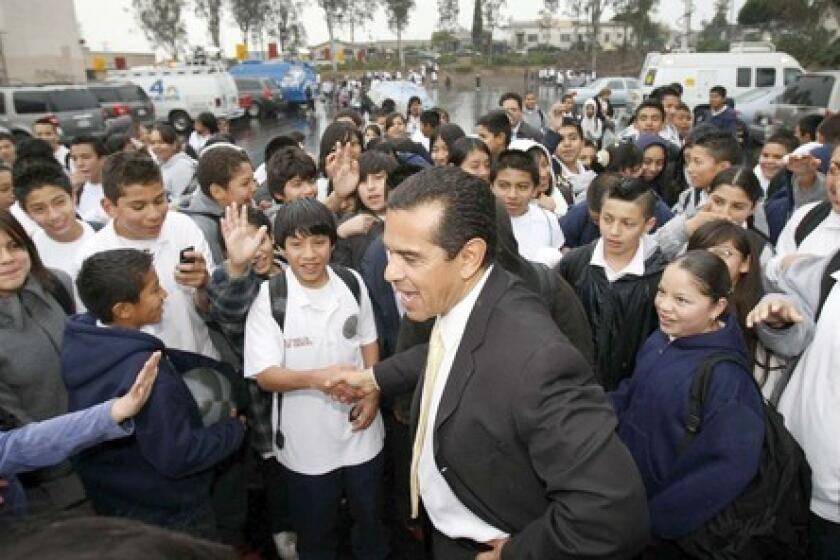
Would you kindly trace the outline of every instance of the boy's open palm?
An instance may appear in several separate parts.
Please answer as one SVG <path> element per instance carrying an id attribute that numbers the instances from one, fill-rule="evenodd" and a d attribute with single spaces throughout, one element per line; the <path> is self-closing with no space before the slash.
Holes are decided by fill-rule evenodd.
<path id="1" fill-rule="evenodd" d="M 231 275 L 237 276 L 244 272 L 253 260 L 267 233 L 266 227 L 262 226 L 253 235 L 249 230 L 247 216 L 247 205 L 239 207 L 235 204 L 225 209 L 225 217 L 221 219 L 221 229 L 228 255 Z"/>
<path id="2" fill-rule="evenodd" d="M 127 393 L 113 402 L 111 409 L 111 417 L 116 423 L 120 423 L 136 415 L 140 411 L 147 401 L 150 395 L 159 370 L 158 366 L 161 358 L 161 351 L 153 352 L 138 374 L 134 383 Z"/>

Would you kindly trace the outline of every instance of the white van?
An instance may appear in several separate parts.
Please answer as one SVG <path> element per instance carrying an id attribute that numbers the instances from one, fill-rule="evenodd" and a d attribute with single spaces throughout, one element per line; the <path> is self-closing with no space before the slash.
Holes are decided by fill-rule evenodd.
<path id="1" fill-rule="evenodd" d="M 237 86 L 232 76 L 223 67 L 214 65 L 184 65 L 171 67 L 137 67 L 127 70 L 108 71 L 108 79 L 129 81 L 143 88 L 153 103 L 158 118 L 168 120 L 179 133 L 186 132 L 199 113 L 208 111 L 219 117 L 231 119 L 243 116 L 245 111 L 240 107 Z"/>
<path id="2" fill-rule="evenodd" d="M 643 95 L 647 97 L 655 88 L 677 82 L 681 84 L 684 90 L 682 100 L 691 108 L 708 102 L 709 91 L 713 86 L 720 85 L 726 88 L 728 97 L 733 98 L 754 88 L 784 87 L 796 81 L 803 72 L 801 65 L 790 55 L 776 51 L 771 43 L 733 43 L 729 52 L 691 53 L 648 53 L 640 75 Z"/>

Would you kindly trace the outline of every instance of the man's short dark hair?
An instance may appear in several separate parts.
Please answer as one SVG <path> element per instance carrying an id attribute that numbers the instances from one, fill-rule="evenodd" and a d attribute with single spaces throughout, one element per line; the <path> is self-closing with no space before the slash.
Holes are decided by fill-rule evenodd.
<path id="1" fill-rule="evenodd" d="M 365 181 L 368 175 L 383 172 L 390 175 L 399 165 L 396 159 L 387 153 L 379 150 L 369 150 L 361 154 L 358 161 L 359 167 L 359 175 L 360 181 Z"/>
<path id="2" fill-rule="evenodd" d="M 606 168 L 607 171 L 619 173 L 628 169 L 636 169 L 642 165 L 644 158 L 644 153 L 642 149 L 637 146 L 632 142 L 619 142 L 608 147 L 607 150 L 609 154 L 609 162 Z"/>
<path id="3" fill-rule="evenodd" d="M 133 146 L 131 138 L 128 134 L 120 133 L 112 133 L 105 138 L 104 146 L 107 154 L 113 154 L 124 150 L 129 145 Z"/>
<path id="4" fill-rule="evenodd" d="M 609 185 L 603 197 L 603 200 L 615 199 L 634 203 L 641 207 L 645 220 L 649 219 L 654 216 L 657 198 L 651 187 L 643 180 L 639 178 L 624 178 L 616 184 Z"/>
<path id="5" fill-rule="evenodd" d="M 811 114 L 803 117 L 798 121 L 797 125 L 801 134 L 808 134 L 812 140 L 816 140 L 816 136 L 817 130 L 826 116 L 819 114 Z"/>
<path id="6" fill-rule="evenodd" d="M 259 228 L 264 226 L 269 234 L 273 233 L 271 222 L 264 212 L 257 208 L 249 206 L 247 209 L 247 220 L 248 224 L 256 228 Z"/>
<path id="7" fill-rule="evenodd" d="M 508 100 L 512 100 L 516 101 L 519 108 L 521 110 L 523 106 L 523 101 L 522 97 L 518 93 L 512 92 L 506 92 L 500 97 L 498 105 L 503 107 L 503 103 Z"/>
<path id="8" fill-rule="evenodd" d="M 663 105 L 659 98 L 648 98 L 641 102 L 637 107 L 634 114 L 634 117 L 638 117 L 642 109 L 651 108 L 657 110 L 660 114 L 663 120 L 665 120 L 666 116 L 665 110 Z"/>
<path id="9" fill-rule="evenodd" d="M 34 121 L 33 126 L 38 125 L 42 125 L 46 124 L 51 126 L 56 131 L 58 127 L 53 117 L 49 116 L 38 118 L 38 119 Z"/>
<path id="10" fill-rule="evenodd" d="M 716 93 L 720 95 L 724 100 L 727 96 L 727 92 L 726 88 L 720 85 L 717 85 L 710 88 L 710 94 L 712 93 Z"/>
<path id="11" fill-rule="evenodd" d="M 684 92 L 682 84 L 679 82 L 675 82 L 669 85 L 668 87 L 669 87 L 676 91 L 681 98 Z"/>
<path id="12" fill-rule="evenodd" d="M 783 145 L 789 154 L 799 146 L 799 141 L 793 133 L 787 130 L 779 131 L 773 134 L 765 140 L 765 145 L 773 143 Z"/>
<path id="13" fill-rule="evenodd" d="M 43 159 L 33 159 L 30 164 L 17 167 L 18 172 L 13 175 L 14 194 L 16 198 L 24 209 L 26 209 L 26 200 L 29 194 L 37 189 L 49 186 L 53 186 L 59 188 L 72 196 L 73 192 L 71 183 L 63 168 L 54 161 Z"/>
<path id="14" fill-rule="evenodd" d="M 210 196 L 210 188 L 212 184 L 216 184 L 226 190 L 230 182 L 243 163 L 251 163 L 247 155 L 242 149 L 225 146 L 218 146 L 211 149 L 203 150 L 196 169 L 196 176 L 201 190 L 206 196 Z"/>
<path id="15" fill-rule="evenodd" d="M 681 95 L 673 87 L 669 86 L 660 86 L 652 92 L 650 97 L 655 99 L 662 100 L 667 96 L 674 96 L 680 99 Z"/>
<path id="16" fill-rule="evenodd" d="M 564 117 L 558 127 L 558 130 L 564 128 L 575 128 L 582 139 L 584 136 L 580 122 L 576 119 L 568 117 Z"/>
<path id="17" fill-rule="evenodd" d="M 479 118 L 477 122 L 477 126 L 482 126 L 488 130 L 493 135 L 504 134 L 506 147 L 510 142 L 512 134 L 511 124 L 506 112 L 503 110 L 492 110 Z"/>
<path id="18" fill-rule="evenodd" d="M 700 137 L 692 144 L 697 147 L 702 147 L 706 149 L 717 163 L 727 161 L 733 165 L 737 165 L 741 163 L 743 159 L 743 150 L 737 140 L 732 134 L 720 130 L 716 130 Z"/>
<path id="19" fill-rule="evenodd" d="M 487 265 L 493 261 L 497 244 L 496 201 L 494 195 L 483 180 L 467 173 L 456 167 L 449 166 L 427 169 L 414 175 L 404 181 L 402 185 L 391 194 L 388 203 L 389 210 L 410 210 L 425 204 L 441 204 L 443 210 L 434 238 L 435 243 L 446 252 L 448 259 L 453 259 L 468 241 L 477 238 L 484 240 L 487 246 L 483 264 Z"/>
<path id="20" fill-rule="evenodd" d="M 570 93 L 565 93 L 567 94 L 563 94 L 561 98 L 561 101 L 564 102 L 570 99 L 574 100 L 575 96 L 574 95 Z"/>
<path id="21" fill-rule="evenodd" d="M 178 142 L 177 132 L 173 126 L 169 124 L 165 123 L 158 123 L 153 126 L 152 131 L 157 131 L 164 143 L 170 144 L 174 144 Z"/>
<path id="22" fill-rule="evenodd" d="M 439 113 L 434 110 L 424 110 L 420 116 L 420 123 L 426 125 L 436 128 L 440 125 L 441 118 Z"/>
<path id="23" fill-rule="evenodd" d="M 823 136 L 826 144 L 837 145 L 840 141 L 840 114 L 832 114 L 832 115 L 825 117 L 817 128 L 817 132 Z"/>
<path id="24" fill-rule="evenodd" d="M 295 147 L 299 147 L 298 143 L 288 135 L 280 135 L 272 138 L 266 145 L 264 149 L 264 157 L 263 161 L 267 163 L 276 152 L 281 148 L 289 146 Z"/>
<path id="25" fill-rule="evenodd" d="M 520 150 L 504 150 L 496 159 L 493 163 L 490 177 L 491 183 L 496 180 L 498 173 L 506 169 L 512 169 L 528 173 L 532 181 L 534 187 L 539 186 L 539 169 L 535 160 L 525 152 Z"/>
<path id="26" fill-rule="evenodd" d="M 9 132 L 4 131 L 0 131 L 0 141 L 5 140 L 12 142 L 13 144 L 17 144 L 17 142 L 15 136 Z"/>
<path id="27" fill-rule="evenodd" d="M 108 153 L 102 140 L 99 138 L 89 135 L 81 135 L 76 137 L 71 141 L 70 146 L 83 145 L 89 145 L 94 151 L 99 158 L 106 157 Z"/>
<path id="28" fill-rule="evenodd" d="M 76 279 L 76 284 L 80 299 L 92 316 L 106 324 L 113 323 L 113 307 L 119 303 L 137 303 L 144 286 L 144 278 L 153 265 L 153 256 L 149 253 L 135 249 L 113 249 L 93 254 L 84 261 Z"/>
<path id="29" fill-rule="evenodd" d="M 587 188 L 586 197 L 586 202 L 588 210 L 593 213 L 600 213 L 602 207 L 604 195 L 606 194 L 607 190 L 619 184 L 623 178 L 618 173 L 610 172 L 605 172 L 598 175 L 590 184 Z"/>
<path id="30" fill-rule="evenodd" d="M 279 149 L 271 158 L 266 166 L 268 188 L 273 197 L 277 199 L 284 197 L 284 188 L 287 182 L 297 177 L 306 181 L 315 181 L 317 174 L 315 163 L 309 155 L 298 147 L 290 146 Z"/>
<path id="31" fill-rule="evenodd" d="M 134 152 L 120 152 L 107 157 L 103 166 L 102 177 L 103 190 L 106 198 L 116 205 L 119 198 L 125 194 L 125 187 L 132 185 L 149 185 L 154 184 L 163 185 L 162 175 L 158 166 L 146 152 L 138 151 Z"/>
<path id="32" fill-rule="evenodd" d="M 274 231 L 276 244 L 281 248 L 285 246 L 286 239 L 290 237 L 305 237 L 317 235 L 324 235 L 328 236 L 332 245 L 337 243 L 337 228 L 334 215 L 324 204 L 313 199 L 301 198 L 280 207 L 275 217 Z"/>
<path id="33" fill-rule="evenodd" d="M 692 112 L 688 105 L 685 103 L 681 101 L 676 107 L 677 112 L 678 111 L 683 111 L 691 114 Z"/>

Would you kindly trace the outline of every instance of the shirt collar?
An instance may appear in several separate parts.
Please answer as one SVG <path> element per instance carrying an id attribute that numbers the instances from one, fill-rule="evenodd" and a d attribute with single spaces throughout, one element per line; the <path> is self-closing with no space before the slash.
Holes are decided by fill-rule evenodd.
<path id="1" fill-rule="evenodd" d="M 338 294 L 334 297 L 330 299 L 330 304 L 327 308 L 323 308 L 312 301 L 309 296 L 308 291 L 298 280 L 290 266 L 282 273 L 286 274 L 288 298 L 289 301 L 295 301 L 300 308 L 305 306 L 324 311 L 331 311 L 338 306 Z M 328 276 L 328 282 L 322 288 L 326 287 L 331 290 L 337 277 L 329 265 L 325 268 Z"/>
<path id="2" fill-rule="evenodd" d="M 447 314 L 438 317 L 438 326 L 445 348 L 450 349 L 457 346 L 460 342 L 473 308 L 493 268 L 492 264 L 484 273 L 480 279 L 467 295 L 452 308 Z"/>
<path id="3" fill-rule="evenodd" d="M 614 271 L 607 262 L 605 257 L 603 239 L 599 238 L 594 249 L 590 264 L 596 266 L 603 268 L 608 281 L 613 282 L 626 275 L 643 276 L 645 269 L 645 256 L 648 242 L 648 235 L 644 235 L 640 241 L 639 245 L 631 261 L 622 270 Z"/>

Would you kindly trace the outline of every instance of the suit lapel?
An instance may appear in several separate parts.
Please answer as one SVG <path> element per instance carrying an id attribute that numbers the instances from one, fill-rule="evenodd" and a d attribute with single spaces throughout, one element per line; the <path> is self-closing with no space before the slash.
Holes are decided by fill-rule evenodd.
<path id="1" fill-rule="evenodd" d="M 435 432 L 446 422 L 456 409 L 466 386 L 475 369 L 475 363 L 473 354 L 483 343 L 491 313 L 498 299 L 504 294 L 510 283 L 510 275 L 499 267 L 495 266 L 483 288 L 469 317 L 443 392 L 436 416 L 434 428 Z M 437 438 L 435 438 L 435 452 L 437 452 Z"/>

